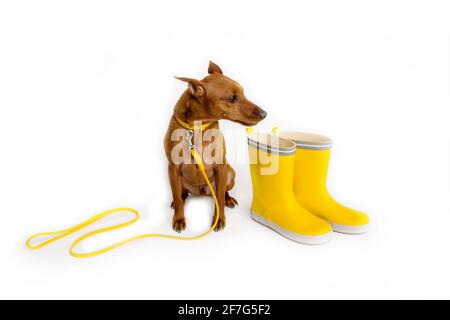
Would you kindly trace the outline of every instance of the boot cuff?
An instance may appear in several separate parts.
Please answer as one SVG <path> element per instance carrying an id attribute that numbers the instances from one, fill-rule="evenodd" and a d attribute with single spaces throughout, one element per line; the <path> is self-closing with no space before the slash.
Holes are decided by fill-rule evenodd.
<path id="1" fill-rule="evenodd" d="M 305 133 L 295 132 L 283 132 L 285 133 L 280 133 L 280 137 L 294 142 L 297 148 L 303 149 L 314 150 L 326 150 L 331 149 L 332 145 L 332 140 L 327 137 L 322 135 Z"/>
<path id="2" fill-rule="evenodd" d="M 248 142 L 249 146 L 269 153 L 277 154 L 282 156 L 284 155 L 286 156 L 295 154 L 296 150 L 296 144 L 293 142 L 286 139 L 271 135 L 258 133 L 259 134 L 254 134 L 248 137 Z"/>

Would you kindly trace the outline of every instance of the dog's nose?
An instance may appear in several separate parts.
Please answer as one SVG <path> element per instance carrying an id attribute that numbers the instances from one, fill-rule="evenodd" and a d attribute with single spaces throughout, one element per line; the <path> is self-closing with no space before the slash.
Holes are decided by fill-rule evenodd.
<path id="1" fill-rule="evenodd" d="M 265 111 L 261 109 L 259 112 L 259 115 L 261 119 L 262 119 L 266 118 L 267 114 L 267 112 L 265 112 Z"/>

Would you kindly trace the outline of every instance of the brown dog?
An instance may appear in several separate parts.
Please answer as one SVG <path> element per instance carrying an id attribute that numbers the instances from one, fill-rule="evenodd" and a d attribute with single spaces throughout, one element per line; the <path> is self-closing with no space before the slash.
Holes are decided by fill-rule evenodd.
<path id="1" fill-rule="evenodd" d="M 186 133 L 186 137 L 194 127 L 194 122 L 200 121 L 208 126 L 206 131 L 196 130 L 196 137 L 200 136 L 195 143 L 197 150 L 207 150 L 211 143 L 215 142 L 215 146 L 220 146 L 212 152 L 213 158 L 202 155 L 205 165 L 206 173 L 212 184 L 218 200 L 220 210 L 214 214 L 219 214 L 218 223 L 214 231 L 220 231 L 225 227 L 226 223 L 224 211 L 225 206 L 232 208 L 237 205 L 237 201 L 229 195 L 228 191 L 232 189 L 234 185 L 235 172 L 227 162 L 225 155 L 225 144 L 219 130 L 218 120 L 224 119 L 233 121 L 246 126 L 255 125 L 266 117 L 266 112 L 245 97 L 242 86 L 233 80 L 225 76 L 219 66 L 210 61 L 208 71 L 209 75 L 202 80 L 198 80 L 187 78 L 176 78 L 188 83 L 188 88 L 182 95 L 176 105 L 164 141 L 165 152 L 169 162 L 169 176 L 173 197 L 172 206 L 174 210 L 173 223 L 173 229 L 179 233 L 187 227 L 184 212 L 184 203 L 189 194 L 194 195 L 210 195 L 210 192 L 199 169 L 189 156 L 190 161 L 179 163 L 173 160 L 174 148 L 180 145 L 182 138 L 173 141 L 173 134 L 175 130 L 179 129 Z M 220 134 L 215 136 L 216 141 L 211 141 L 206 135 L 207 130 L 215 130 Z M 189 152 L 188 141 L 183 144 L 183 152 Z M 178 154 L 178 150 L 174 153 Z"/>

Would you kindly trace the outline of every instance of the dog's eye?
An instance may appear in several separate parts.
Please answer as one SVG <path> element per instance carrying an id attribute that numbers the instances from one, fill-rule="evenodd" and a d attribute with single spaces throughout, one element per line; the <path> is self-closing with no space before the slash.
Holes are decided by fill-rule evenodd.
<path id="1" fill-rule="evenodd" d="M 228 101 L 231 103 L 233 103 L 237 100 L 237 96 L 235 95 L 230 95 L 232 96 L 228 97 Z"/>

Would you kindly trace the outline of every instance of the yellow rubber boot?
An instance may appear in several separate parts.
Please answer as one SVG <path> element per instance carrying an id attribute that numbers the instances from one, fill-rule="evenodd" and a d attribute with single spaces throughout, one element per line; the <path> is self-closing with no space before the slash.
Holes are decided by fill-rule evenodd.
<path id="1" fill-rule="evenodd" d="M 293 141 L 297 147 L 295 163 L 294 180 L 294 191 L 298 202 L 308 210 L 317 216 L 329 222 L 336 232 L 352 234 L 361 234 L 368 231 L 369 221 L 369 217 L 364 213 L 345 207 L 334 200 L 329 194 L 327 190 L 327 177 L 332 141 L 328 137 L 313 134 L 297 133 L 280 133 L 280 137 Z"/>
<path id="2" fill-rule="evenodd" d="M 309 212 L 298 203 L 295 197 L 293 186 L 296 146 L 293 142 L 270 135 L 260 134 L 251 134 L 248 138 L 251 174 L 253 189 L 253 199 L 251 207 L 252 218 L 258 222 L 276 231 L 287 238 L 305 244 L 321 244 L 327 242 L 331 236 L 332 228 L 328 223 Z"/>

